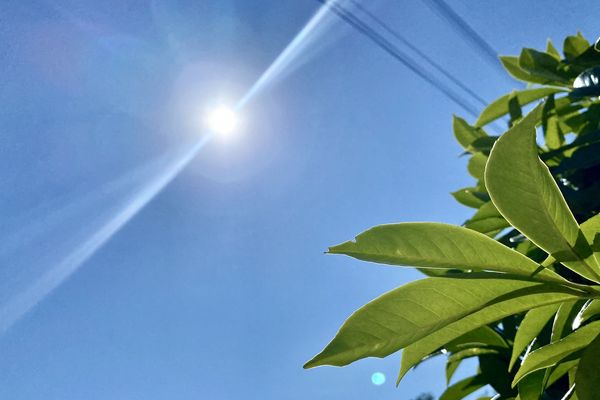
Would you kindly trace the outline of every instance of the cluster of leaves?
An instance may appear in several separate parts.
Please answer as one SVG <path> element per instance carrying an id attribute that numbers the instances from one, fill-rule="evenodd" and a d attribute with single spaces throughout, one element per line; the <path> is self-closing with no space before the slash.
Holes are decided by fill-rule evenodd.
<path id="1" fill-rule="evenodd" d="M 502 57 L 501 61 L 511 76 L 530 84 L 528 88 L 502 96 L 487 107 L 473 125 L 455 116 L 453 127 L 456 138 L 469 156 L 468 171 L 477 180 L 473 186 L 456 191 L 453 195 L 457 201 L 477 211 L 462 227 L 438 223 L 402 223 L 377 226 L 359 235 L 355 239 L 330 248 L 328 252 L 384 264 L 416 267 L 428 277 L 395 289 L 370 302 L 351 315 L 325 349 L 306 364 L 306 368 L 322 365 L 342 366 L 366 357 L 384 357 L 403 349 L 398 382 L 414 366 L 432 356 L 443 354 L 447 355 L 446 378 L 449 385 L 441 400 L 460 399 L 487 385 L 497 392 L 496 398 L 528 400 L 533 399 L 572 399 L 587 400 L 600 398 L 600 371 L 594 364 L 600 353 L 600 103 L 592 96 L 598 88 L 573 86 L 577 76 L 600 64 L 600 55 L 581 35 L 566 37 L 563 48 L 564 59 L 550 41 L 545 52 L 525 48 L 518 57 Z M 471 357 L 478 357 L 479 367 L 475 375 L 450 384 L 455 371 L 462 361 Z M 509 130 L 499 137 L 487 135 L 485 128 L 500 119 L 508 119 Z M 523 106 L 528 108 L 544 99 L 524 116 Z"/>

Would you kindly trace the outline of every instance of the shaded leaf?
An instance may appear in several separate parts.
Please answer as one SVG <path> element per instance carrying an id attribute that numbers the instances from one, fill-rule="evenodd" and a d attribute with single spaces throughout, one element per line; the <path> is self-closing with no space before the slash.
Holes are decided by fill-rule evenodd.
<path id="1" fill-rule="evenodd" d="M 468 228 L 483 233 L 489 236 L 493 233 L 505 228 L 510 227 L 510 225 L 499 212 L 491 201 L 478 208 L 480 209 L 473 215 L 474 216 L 463 225 Z"/>
<path id="2" fill-rule="evenodd" d="M 520 400 L 538 400 L 542 397 L 543 389 L 544 391 L 545 372 L 544 370 L 540 370 L 528 375 L 519 382 L 518 387 L 518 391 Z"/>
<path id="3" fill-rule="evenodd" d="M 574 330 L 572 329 L 573 321 L 585 302 L 585 300 L 574 300 L 576 301 L 571 301 L 561 304 L 555 316 L 552 328 L 551 338 L 551 342 L 554 342 L 564 337 Z"/>
<path id="4" fill-rule="evenodd" d="M 583 323 L 591 320 L 600 316 L 600 300 L 595 299 L 597 300 L 591 300 L 587 305 L 582 311 L 580 315 L 580 323 Z"/>
<path id="5" fill-rule="evenodd" d="M 570 61 L 574 61 L 578 57 L 587 51 L 590 47 L 590 43 L 580 34 L 574 36 L 569 36 L 565 38 L 563 45 L 563 52 L 566 59 Z"/>
<path id="6" fill-rule="evenodd" d="M 509 365 L 509 369 L 512 369 L 512 367 L 520 355 L 533 340 L 542 330 L 558 310 L 560 304 L 551 304 L 546 306 L 535 308 L 528 312 L 523 319 L 515 337 L 511 358 Z"/>
<path id="7" fill-rule="evenodd" d="M 535 371 L 552 366 L 589 345 L 596 337 L 600 332 L 600 321 L 596 321 L 579 329 L 562 339 L 558 341 L 542 347 L 530 353 L 523 361 L 513 381 L 514 386 L 525 376 Z"/>
<path id="8" fill-rule="evenodd" d="M 575 389 L 577 396 L 580 400 L 597 400 L 598 398 L 599 389 L 598 385 L 600 381 L 600 368 L 598 368 L 598 362 L 600 359 L 600 336 L 597 336 L 586 348 L 583 352 L 576 371 L 575 380 Z"/>
<path id="9" fill-rule="evenodd" d="M 439 400 L 459 400 L 474 392 L 487 384 L 485 378 L 481 375 L 476 375 L 462 380 L 447 388 L 445 392 L 440 396 Z"/>

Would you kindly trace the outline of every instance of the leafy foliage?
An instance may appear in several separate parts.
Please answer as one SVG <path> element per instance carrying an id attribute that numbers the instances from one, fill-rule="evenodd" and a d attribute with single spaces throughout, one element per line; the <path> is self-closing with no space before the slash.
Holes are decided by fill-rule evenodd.
<path id="1" fill-rule="evenodd" d="M 564 39 L 563 58 L 550 40 L 545 51 L 525 49 L 516 57 L 501 57 L 501 62 L 514 78 L 527 82 L 531 87 L 501 97 L 486 107 L 473 125 L 455 115 L 453 122 L 454 135 L 469 157 L 468 171 L 476 180 L 472 186 L 451 193 L 457 201 L 477 211 L 462 227 L 438 223 L 405 223 L 377 226 L 359 235 L 355 239 L 330 248 L 329 253 L 347 255 L 365 261 L 418 268 L 427 277 L 395 289 L 370 302 L 351 315 L 325 349 L 305 364 L 306 368 L 324 365 L 342 366 L 366 357 L 385 357 L 403 349 L 398 383 L 412 367 L 433 356 L 445 354 L 447 358 L 446 376 L 448 387 L 440 399 L 461 399 L 483 387 L 491 387 L 501 398 L 522 400 L 575 398 L 586 400 L 599 398 L 600 369 L 596 367 L 600 348 L 600 100 L 590 95 L 599 93 L 597 88 L 581 86 L 583 72 L 588 83 L 600 64 L 600 54 L 580 34 Z M 479 368 L 475 375 L 453 382 L 454 373 L 464 359 L 478 358 Z M 488 135 L 485 129 L 488 124 L 504 118 L 508 120 L 508 131 L 499 137 Z"/>

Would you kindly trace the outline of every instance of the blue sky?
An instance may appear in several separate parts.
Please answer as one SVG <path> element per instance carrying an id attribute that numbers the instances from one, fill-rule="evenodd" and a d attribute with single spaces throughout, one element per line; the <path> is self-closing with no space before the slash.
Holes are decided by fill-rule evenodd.
<path id="1" fill-rule="evenodd" d="M 451 115 L 465 113 L 374 45 L 332 17 L 318 37 L 269 85 L 252 97 L 241 113 L 241 129 L 229 140 L 216 139 L 208 142 L 174 179 L 135 216 L 128 208 L 153 184 L 201 137 L 201 118 L 206 108 L 221 102 L 236 103 L 320 7 L 316 1 L 179 0 L 73 1 L 5 1 L 0 22 L 0 221 L 0 329 L 0 397 L 14 399 L 321 399 L 410 398 L 427 391 L 438 393 L 444 388 L 442 360 L 423 364 L 396 389 L 393 384 L 399 363 L 398 354 L 383 360 L 364 360 L 349 367 L 302 370 L 301 365 L 325 345 L 351 311 L 387 290 L 420 276 L 412 270 L 379 266 L 322 254 L 326 247 L 346 240 L 370 226 L 386 222 L 434 220 L 460 224 L 470 212 L 454 202 L 448 193 L 471 183 L 450 130 Z M 548 36 L 560 45 L 564 36 L 580 30 L 590 39 L 595 39 L 594 1 L 581 1 L 567 9 L 563 2 L 473 2 L 448 1 L 500 54 L 515 54 L 522 46 L 543 47 Z M 389 1 L 362 2 L 488 100 L 520 85 L 504 78 L 423 3 Z M 388 375 L 384 386 L 372 386 L 370 376 L 378 370 Z"/>

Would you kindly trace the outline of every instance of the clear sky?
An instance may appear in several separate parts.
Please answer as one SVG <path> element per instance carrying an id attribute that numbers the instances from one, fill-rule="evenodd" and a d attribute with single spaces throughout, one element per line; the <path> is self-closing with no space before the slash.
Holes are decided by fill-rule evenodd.
<path id="1" fill-rule="evenodd" d="M 242 111 L 240 131 L 226 140 L 217 138 L 207 143 L 164 190 L 158 191 L 178 169 L 176 161 L 201 138 L 204 110 L 218 103 L 235 104 L 318 10 L 319 3 L 309 0 L 115 0 L 3 1 L 0 13 L 0 276 L 0 399 L 409 399 L 425 391 L 439 394 L 443 387 L 442 360 L 423 364 L 396 389 L 394 385 L 400 356 L 361 361 L 349 367 L 302 370 L 302 364 L 325 345 L 348 315 L 365 302 L 419 275 L 411 270 L 379 266 L 322 254 L 326 247 L 346 240 L 370 226 L 387 222 L 432 220 L 460 224 L 470 212 L 454 202 L 448 193 L 471 183 L 450 129 L 451 114 L 467 114 L 360 35 L 333 18 L 327 18 L 318 35 L 267 85 L 248 101 Z M 564 36 L 580 30 L 592 41 L 598 34 L 595 1 L 565 2 L 482 1 L 452 0 L 452 7 L 501 54 L 515 54 L 522 46 L 543 47 L 548 36 L 560 45 Z M 362 1 L 369 8 L 488 100 L 520 85 L 501 76 L 443 20 L 420 1 Z M 373 386 L 370 376 L 379 370 L 388 377 L 386 384 Z"/>

